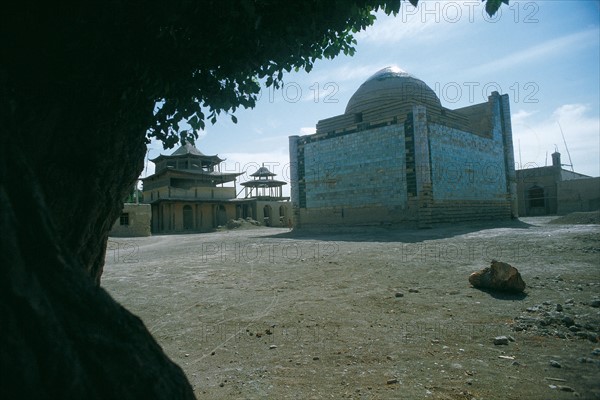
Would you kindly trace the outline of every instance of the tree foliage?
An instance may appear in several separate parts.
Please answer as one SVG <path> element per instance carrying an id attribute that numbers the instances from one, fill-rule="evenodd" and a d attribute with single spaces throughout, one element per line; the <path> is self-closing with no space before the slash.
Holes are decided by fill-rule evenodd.
<path id="1" fill-rule="evenodd" d="M 397 14 L 405 0 L 311 0 L 296 2 L 241 0 L 207 0 L 201 1 L 178 0 L 166 2 L 115 1 L 77 4 L 48 4 L 42 13 L 23 8 L 2 22 L 8 32 L 7 42 L 21 43 L 24 36 L 32 39 L 22 48 L 31 52 L 21 54 L 30 58 L 28 70 L 21 70 L 22 60 L 8 60 L 20 69 L 15 72 L 34 77 L 45 77 L 55 84 L 46 88 L 51 94 L 70 90 L 69 85 L 85 85 L 91 91 L 118 91 L 121 100 L 131 107 L 141 106 L 139 117 L 147 127 L 147 137 L 160 139 L 168 147 L 197 136 L 196 131 L 204 128 L 207 121 L 214 123 L 220 113 L 228 113 L 236 123 L 235 112 L 238 107 L 251 108 L 255 105 L 260 89 L 259 80 L 265 80 L 267 86 L 281 87 L 285 73 L 294 70 L 311 71 L 316 60 L 355 53 L 355 33 L 373 24 L 375 11 L 382 10 L 388 14 Z M 491 16 L 506 0 L 487 0 L 486 9 Z M 192 128 L 191 132 L 179 130 L 179 122 L 187 122 Z M 48 87 L 34 78 L 29 83 Z M 52 16 L 46 19 L 36 19 L 36 15 Z M 419 0 L 408 0 L 415 7 Z M 25 31 L 34 25 L 35 32 Z M 153 110 L 147 110 L 149 99 Z M 44 66 L 44 71 L 38 70 L 36 66 Z"/>

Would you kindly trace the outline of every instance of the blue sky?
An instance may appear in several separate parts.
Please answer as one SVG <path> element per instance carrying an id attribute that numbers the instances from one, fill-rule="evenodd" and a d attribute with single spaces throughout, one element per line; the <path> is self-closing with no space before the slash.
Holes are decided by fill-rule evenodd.
<path id="1" fill-rule="evenodd" d="M 352 57 L 340 56 L 333 60 L 319 60 L 310 73 L 300 72 L 287 74 L 283 90 L 264 89 L 257 105 L 253 110 L 236 111 L 238 123 L 234 125 L 227 116 L 222 116 L 215 125 L 208 125 L 196 145 L 204 154 L 217 154 L 226 160 L 221 170 L 253 173 L 262 162 L 278 175 L 277 179 L 289 180 L 288 136 L 313 133 L 318 120 L 342 114 L 349 99 L 363 81 L 383 67 L 395 65 L 421 79 L 434 90 L 445 107 L 453 109 L 486 101 L 487 95 L 494 90 L 510 95 L 514 146 L 516 163 L 525 167 L 550 165 L 555 145 L 562 155 L 562 163 L 570 164 L 558 124 L 564 133 L 575 171 L 592 176 L 600 176 L 600 1 L 510 1 L 510 6 L 503 5 L 499 14 L 490 19 L 484 12 L 484 5 L 478 0 L 462 1 L 421 1 L 417 9 L 404 1 L 400 14 L 395 17 L 378 14 L 376 24 L 357 35 L 356 54 Z M 157 142 L 149 144 L 149 158 L 172 153 Z M 149 162 L 142 176 L 153 173 L 153 164 Z M 238 180 L 242 182 L 248 179 L 245 175 Z"/>

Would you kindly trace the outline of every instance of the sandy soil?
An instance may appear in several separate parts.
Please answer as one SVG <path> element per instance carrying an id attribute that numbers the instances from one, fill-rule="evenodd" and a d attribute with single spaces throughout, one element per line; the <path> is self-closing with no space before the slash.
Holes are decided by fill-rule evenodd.
<path id="1" fill-rule="evenodd" d="M 141 318 L 168 355 L 184 369 L 199 398 L 216 399 L 541 399 L 600 398 L 600 353 L 598 339 L 600 327 L 600 275 L 600 225 L 550 225 L 551 217 L 538 217 L 497 225 L 456 225 L 427 230 L 390 231 L 373 229 L 341 234 L 300 234 L 277 228 L 254 228 L 194 235 L 178 235 L 110 240 L 102 284 L 116 299 Z M 467 275 L 488 265 L 491 258 L 507 262 L 519 269 L 528 287 L 524 296 L 493 295 L 470 287 Z M 507 345 L 494 345 L 494 338 L 502 335 L 511 337 Z"/>

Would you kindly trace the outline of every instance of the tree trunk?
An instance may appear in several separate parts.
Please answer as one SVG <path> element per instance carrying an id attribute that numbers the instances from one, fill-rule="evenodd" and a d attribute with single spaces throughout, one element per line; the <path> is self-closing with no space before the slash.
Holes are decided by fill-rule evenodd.
<path id="1" fill-rule="evenodd" d="M 73 399 L 131 399 L 135 398 L 193 399 L 193 391 L 182 370 L 167 357 L 140 320 L 117 303 L 99 286 L 109 230 L 121 211 L 123 199 L 143 168 L 145 127 L 152 116 L 153 102 L 142 97 L 126 100 L 119 89 L 76 85 L 31 78 L 0 66 L 0 249 L 0 398 Z"/>
<path id="2" fill-rule="evenodd" d="M 85 273 L 79 262 L 58 240 L 50 218 L 51 212 L 45 207 L 41 190 L 26 164 L 22 153 L 17 149 L 2 152 L 0 171 L 1 176 L 0 191 L 0 228 L 3 234 L 0 251 L 2 266 L 0 273 L 1 325 L 0 386 L 2 398 L 70 399 L 147 398 L 193 398 L 193 393 L 182 371 L 166 357 L 160 347 L 152 338 L 140 320 L 121 307 Z"/>

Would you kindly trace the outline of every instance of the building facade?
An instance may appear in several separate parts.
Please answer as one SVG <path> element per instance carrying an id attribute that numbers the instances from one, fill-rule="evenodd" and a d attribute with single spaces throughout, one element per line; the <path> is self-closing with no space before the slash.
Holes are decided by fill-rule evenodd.
<path id="1" fill-rule="evenodd" d="M 282 189 L 286 182 L 274 179 L 276 175 L 270 171 L 264 165 L 251 175 L 252 179 L 246 182 L 240 183 L 244 188 L 244 199 L 237 199 L 237 211 L 238 218 L 251 218 L 257 220 L 264 226 L 279 227 L 286 227 L 290 225 L 292 216 L 289 197 L 284 197 Z"/>
<path id="2" fill-rule="evenodd" d="M 120 216 L 114 223 L 109 235 L 113 237 L 126 237 L 151 236 L 151 207 L 147 204 L 125 203 Z"/>
<path id="3" fill-rule="evenodd" d="M 492 93 L 487 102 L 453 110 L 444 108 L 434 91 L 422 81 L 394 66 L 379 71 L 364 82 L 350 99 L 344 113 L 318 122 L 315 134 L 290 137 L 291 200 L 295 227 L 309 227 L 405 224 L 426 227 L 436 223 L 488 219 L 506 219 L 517 216 L 516 187 L 509 103 L 509 96 Z"/>
<path id="4" fill-rule="evenodd" d="M 235 182 L 240 173 L 226 173 L 220 172 L 220 163 L 224 161 L 216 155 L 205 155 L 189 142 L 179 148 L 170 155 L 161 155 L 151 160 L 156 166 L 155 173 L 143 179 L 143 201 L 151 205 L 152 223 L 152 233 L 201 232 L 211 231 L 219 226 L 224 226 L 231 219 L 236 218 L 236 189 Z"/>
<path id="5" fill-rule="evenodd" d="M 548 166 L 522 169 L 516 171 L 519 215 L 523 216 L 560 215 L 576 211 L 593 211 L 600 208 L 600 178 L 594 178 L 562 168 L 560 152 L 553 152 L 552 157 L 552 165 Z"/>

